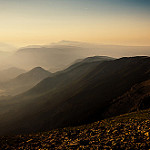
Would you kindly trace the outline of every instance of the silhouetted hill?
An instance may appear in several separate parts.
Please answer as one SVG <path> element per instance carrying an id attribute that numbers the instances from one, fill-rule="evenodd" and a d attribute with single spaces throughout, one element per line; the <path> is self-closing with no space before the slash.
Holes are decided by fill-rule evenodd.
<path id="1" fill-rule="evenodd" d="M 7 82 L 3 82 L 1 86 L 1 89 L 5 90 L 6 92 L 7 93 L 11 95 L 16 95 L 22 92 L 26 92 L 24 91 L 28 90 L 38 83 L 45 78 L 49 77 L 50 75 L 51 77 L 51 73 L 47 71 L 40 67 L 37 67 L 33 69 L 28 72 L 21 74 L 15 78 Z"/>
<path id="2" fill-rule="evenodd" d="M 6 108 L 5 113 L 1 111 L 0 122 L 3 122 L 0 126 L 0 134 L 21 133 L 27 133 L 46 130 L 54 128 L 88 123 L 108 117 L 110 116 L 105 114 L 107 109 L 111 106 L 115 99 L 121 96 L 131 89 L 134 85 L 139 84 L 150 79 L 150 58 L 145 56 L 141 57 L 135 57 L 123 58 L 119 59 L 100 62 L 85 63 L 70 70 L 45 79 L 38 84 L 30 90 L 9 100 L 5 100 L 1 101 L 1 107 Z M 146 95 L 148 92 L 146 89 L 142 95 Z M 129 112 L 129 110 L 125 110 L 123 113 Z M 122 114 L 121 110 L 116 113 Z M 137 103 L 133 104 L 132 109 Z M 4 127 L 7 127 L 7 130 L 4 130 Z M 28 107 L 28 111 L 26 111 Z"/>
<path id="3" fill-rule="evenodd" d="M 26 66 L 30 67 L 30 68 L 34 66 L 40 66 L 51 69 L 50 70 L 50 72 L 53 72 L 64 69 L 66 67 L 71 64 L 71 63 L 77 59 L 86 57 L 88 56 L 86 51 L 85 49 L 81 47 L 65 45 L 60 45 L 62 46 L 43 47 L 45 46 L 37 47 L 26 47 L 19 50 L 18 50 L 14 56 L 14 59 L 18 61 L 20 64 L 17 65 L 24 66 L 24 67 Z"/>
<path id="4" fill-rule="evenodd" d="M 97 62 L 99 64 L 105 61 L 115 60 L 115 58 L 104 56 L 95 56 L 91 57 L 88 57 L 84 59 L 77 60 L 70 66 L 64 70 L 60 71 L 59 71 L 53 74 L 56 75 L 62 73 L 68 72 L 69 71 L 73 71 L 71 70 L 81 67 L 79 66 L 83 67 L 81 66 L 86 66 L 88 67 L 86 68 L 90 68 L 90 64 L 95 62 L 96 63 Z M 89 67 L 88 66 L 89 64 Z"/>
<path id="5" fill-rule="evenodd" d="M 32 68 L 36 66 L 41 66 L 53 72 L 59 71 L 64 69 L 72 64 L 72 62 L 76 61 L 77 59 L 81 59 L 92 56 L 97 56 L 99 55 L 104 56 L 108 56 L 116 58 L 117 58 L 125 56 L 131 57 L 129 56 L 141 55 L 146 54 L 144 55 L 150 56 L 149 46 L 128 46 L 114 45 L 94 44 L 78 42 L 70 41 L 59 41 L 61 42 L 50 44 L 52 45 L 39 45 L 27 46 L 23 48 L 20 48 L 9 60 L 9 62 L 15 66 L 22 68 L 24 67 L 26 69 Z"/>
<path id="6" fill-rule="evenodd" d="M 150 135 L 149 130 L 150 122 L 149 117 L 150 119 L 150 109 L 148 110 L 140 111 L 119 116 L 92 123 L 92 124 L 85 125 L 76 127 L 71 127 L 59 129 L 52 130 L 47 132 L 42 132 L 34 134 L 0 137 L 0 141 L 1 149 L 12 149 L 10 150 L 19 149 L 120 149 L 118 150 L 125 149 L 149 149 L 150 145 L 149 139 Z"/>
<path id="7" fill-rule="evenodd" d="M 0 81 L 3 82 L 14 78 L 21 74 L 27 72 L 24 70 L 19 68 L 13 67 L 3 70 L 0 71 Z"/>

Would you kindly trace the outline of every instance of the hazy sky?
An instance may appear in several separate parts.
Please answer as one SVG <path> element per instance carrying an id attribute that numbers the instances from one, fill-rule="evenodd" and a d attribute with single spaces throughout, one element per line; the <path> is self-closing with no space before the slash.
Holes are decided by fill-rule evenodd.
<path id="1" fill-rule="evenodd" d="M 18 46 L 22 46 L 32 44 L 46 44 L 62 40 L 69 40 L 93 42 L 116 44 L 137 45 L 150 45 L 150 0 L 0 0 L 0 42 L 13 44 Z"/>

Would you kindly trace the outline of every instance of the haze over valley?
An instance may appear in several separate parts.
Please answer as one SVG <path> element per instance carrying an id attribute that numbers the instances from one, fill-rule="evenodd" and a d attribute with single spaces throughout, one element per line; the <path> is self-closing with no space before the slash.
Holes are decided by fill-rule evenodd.
<path id="1" fill-rule="evenodd" d="M 38 66 L 42 67 L 51 72 L 55 72 L 61 70 L 62 70 L 68 67 L 78 59 L 81 59 L 92 56 L 108 56 L 116 58 L 125 57 L 138 56 L 143 55 L 150 56 L 150 46 L 129 46 L 113 45 L 97 44 L 93 44 L 84 42 L 66 41 L 61 41 L 59 42 L 50 44 L 50 45 L 37 45 L 28 46 L 21 48 L 17 49 L 17 50 L 10 53 L 11 52 L 4 52 L 3 57 L 3 59 L 1 59 L 1 68 L 9 69 L 9 68 L 14 67 L 20 68 L 26 70 L 30 70 Z"/>
<path id="2" fill-rule="evenodd" d="M 141 149 L 145 150 L 150 148 L 150 17 L 150 2 L 145 0 L 106 0 L 56 0 L 31 0 L 29 1 L 11 0 L 0 1 L 0 17 L 1 21 L 0 26 L 0 149 L 5 150 L 27 149 L 31 150 L 48 149 L 52 150 L 65 149 L 115 149 Z"/>

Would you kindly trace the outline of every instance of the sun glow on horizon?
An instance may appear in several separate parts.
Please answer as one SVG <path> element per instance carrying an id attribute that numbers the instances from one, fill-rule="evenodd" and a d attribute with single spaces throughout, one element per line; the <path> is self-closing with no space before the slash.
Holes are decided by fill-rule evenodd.
<path id="1" fill-rule="evenodd" d="M 0 28 L 0 42 L 8 43 L 19 46 L 23 46 L 33 44 L 47 44 L 53 42 L 64 40 L 78 41 L 82 41 L 96 43 L 116 44 L 127 45 L 150 45 L 150 17 L 149 19 L 150 11 L 150 3 L 144 0 L 143 3 L 138 0 L 137 1 L 133 0 L 132 2 L 128 0 L 126 2 L 122 1 L 114 0 L 113 2 L 109 0 L 107 2 L 103 0 L 98 1 L 96 0 L 88 0 L 85 2 L 84 0 L 80 0 L 75 1 L 71 0 L 56 0 L 58 1 L 50 0 L 33 0 L 21 1 L 17 0 L 9 1 L 11 0 L 0 1 L 0 17 L 1 21 Z"/>

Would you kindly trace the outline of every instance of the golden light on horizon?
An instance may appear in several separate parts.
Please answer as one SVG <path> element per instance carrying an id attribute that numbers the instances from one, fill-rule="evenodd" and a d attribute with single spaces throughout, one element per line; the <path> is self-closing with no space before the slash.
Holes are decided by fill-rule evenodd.
<path id="1" fill-rule="evenodd" d="M 87 4 L 83 1 L 79 2 L 69 1 L 68 0 L 53 2 L 55 1 L 37 1 L 33 0 L 25 2 L 16 0 L 12 2 L 8 0 L 5 2 L 0 2 L 1 4 L 0 17 L 1 21 L 0 28 L 0 42 L 9 43 L 20 46 L 24 45 L 37 44 L 45 44 L 53 42 L 62 40 L 81 41 L 98 43 L 132 45 L 150 45 L 150 24 L 149 13 L 148 9 L 145 4 L 143 9 L 140 5 L 135 3 L 138 7 L 133 6 L 129 6 L 129 1 L 126 6 L 117 4 L 117 0 L 114 1 L 114 3 L 108 3 L 103 0 L 99 2 L 95 0 L 91 2 L 88 0 Z M 7 11 L 4 11 L 4 8 L 7 8 Z"/>

